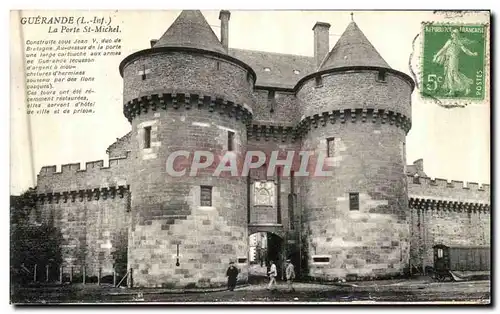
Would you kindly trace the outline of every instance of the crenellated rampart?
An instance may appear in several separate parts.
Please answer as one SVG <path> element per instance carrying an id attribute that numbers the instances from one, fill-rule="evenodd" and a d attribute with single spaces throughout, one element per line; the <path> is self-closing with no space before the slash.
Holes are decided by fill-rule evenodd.
<path id="1" fill-rule="evenodd" d="M 40 194 L 54 193 L 58 192 L 60 193 L 73 191 L 101 189 L 128 185 L 128 176 L 130 168 L 130 160 L 127 152 L 126 155 L 117 157 L 109 158 L 107 165 L 105 165 L 104 160 L 91 161 L 85 163 L 85 168 L 82 168 L 80 163 L 63 164 L 58 172 L 56 165 L 42 167 L 38 175 L 37 193 Z"/>
<path id="2" fill-rule="evenodd" d="M 410 198 L 414 197 L 424 199 L 434 199 L 449 200 L 472 203 L 490 203 L 490 184 L 479 184 L 475 182 L 469 182 L 453 180 L 449 180 L 438 178 L 421 177 L 408 175 L 408 193 Z"/>

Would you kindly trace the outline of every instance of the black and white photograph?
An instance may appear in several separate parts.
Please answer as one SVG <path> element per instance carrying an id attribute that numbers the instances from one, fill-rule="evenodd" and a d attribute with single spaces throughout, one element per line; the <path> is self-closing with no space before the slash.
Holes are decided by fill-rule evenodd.
<path id="1" fill-rule="evenodd" d="M 223 8 L 216 10 L 10 10 L 10 303 L 14 305 L 98 304 L 418 304 L 491 305 L 492 252 L 490 136 L 491 71 L 491 12 L 487 10 L 468 11 L 434 10 L 240 10 Z"/>

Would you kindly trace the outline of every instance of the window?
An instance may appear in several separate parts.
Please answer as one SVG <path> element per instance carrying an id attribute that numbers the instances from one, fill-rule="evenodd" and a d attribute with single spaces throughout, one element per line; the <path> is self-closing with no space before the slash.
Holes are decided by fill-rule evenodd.
<path id="1" fill-rule="evenodd" d="M 143 67 L 142 71 L 139 71 L 139 75 L 141 75 L 142 80 L 146 80 L 148 78 L 148 74 L 152 71 L 150 69 L 146 69 L 146 65 L 143 65 Z"/>
<path id="2" fill-rule="evenodd" d="M 270 112 L 274 112 L 276 103 L 275 96 L 275 91 L 273 90 L 269 90 L 268 93 L 268 100 L 270 107 Z"/>
<path id="3" fill-rule="evenodd" d="M 327 138 L 327 157 L 333 157 L 334 155 L 334 138 Z"/>
<path id="4" fill-rule="evenodd" d="M 350 210 L 359 210 L 359 193 L 349 193 L 349 202 Z"/>
<path id="5" fill-rule="evenodd" d="M 386 71 L 381 70 L 378 72 L 377 81 L 382 82 L 386 82 Z"/>
<path id="6" fill-rule="evenodd" d="M 265 72 L 269 72 L 272 70 L 268 67 L 265 67 L 264 70 Z"/>
<path id="7" fill-rule="evenodd" d="M 235 133 L 231 131 L 228 131 L 228 137 L 227 150 L 229 151 L 233 151 L 234 149 L 234 141 Z"/>
<path id="8" fill-rule="evenodd" d="M 212 187 L 210 186 L 201 186 L 200 201 L 200 205 L 203 206 L 212 206 Z"/>
<path id="9" fill-rule="evenodd" d="M 322 87 L 323 85 L 322 76 L 317 76 L 315 79 L 316 87 Z"/>
<path id="10" fill-rule="evenodd" d="M 438 249 L 437 252 L 438 258 L 443 258 L 443 249 Z"/>
<path id="11" fill-rule="evenodd" d="M 293 70 L 294 74 L 298 75 L 299 73 L 300 75 L 300 71 L 298 70 L 294 70 L 294 72 Z"/>
<path id="12" fill-rule="evenodd" d="M 420 182 L 419 175 L 416 173 L 413 177 L 413 183 L 415 184 L 419 184 Z"/>
<path id="13" fill-rule="evenodd" d="M 317 257 L 313 257 L 313 263 L 329 263 L 330 261 L 330 257 L 325 257 L 319 256 Z"/>
<path id="14" fill-rule="evenodd" d="M 151 147 L 151 126 L 149 126 L 144 128 L 144 148 L 146 149 Z"/>
<path id="15" fill-rule="evenodd" d="M 238 258 L 238 263 L 241 264 L 245 264 L 247 262 L 247 258 Z"/>
<path id="16" fill-rule="evenodd" d="M 216 63 L 216 69 L 219 70 L 220 70 L 220 63 L 218 60 Z"/>

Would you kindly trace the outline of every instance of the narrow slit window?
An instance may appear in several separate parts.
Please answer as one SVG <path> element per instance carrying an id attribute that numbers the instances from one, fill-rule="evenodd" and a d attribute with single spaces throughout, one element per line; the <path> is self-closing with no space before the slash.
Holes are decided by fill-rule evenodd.
<path id="1" fill-rule="evenodd" d="M 316 76 L 315 80 L 316 86 L 317 87 L 322 87 L 323 85 L 323 83 L 322 76 Z"/>
<path id="2" fill-rule="evenodd" d="M 328 257 L 313 257 L 313 262 L 316 263 L 328 263 L 330 262 L 330 258 Z"/>
<path id="3" fill-rule="evenodd" d="M 216 63 L 216 68 L 219 72 L 220 68 L 220 63 L 218 60 Z"/>
<path id="4" fill-rule="evenodd" d="M 270 107 L 270 112 L 274 112 L 276 103 L 275 95 L 275 91 L 273 90 L 269 90 L 268 93 L 268 100 Z"/>
<path id="5" fill-rule="evenodd" d="M 203 206 L 212 206 L 212 186 L 201 186 L 200 201 L 200 205 Z"/>
<path id="6" fill-rule="evenodd" d="M 228 131 L 228 144 L 227 142 L 228 149 L 226 150 L 230 151 L 233 151 L 234 149 L 235 133 L 231 131 Z"/>
<path id="7" fill-rule="evenodd" d="M 379 71 L 378 73 L 377 80 L 380 82 L 386 82 L 386 71 Z"/>
<path id="8" fill-rule="evenodd" d="M 333 157 L 334 155 L 334 138 L 327 138 L 327 157 Z"/>
<path id="9" fill-rule="evenodd" d="M 151 126 L 149 126 L 144 128 L 144 148 L 146 149 L 151 147 Z"/>
<path id="10" fill-rule="evenodd" d="M 359 210 L 359 193 L 349 193 L 349 206 L 351 211 L 358 210 Z"/>
<path id="11" fill-rule="evenodd" d="M 148 78 L 148 74 L 152 71 L 151 70 L 146 68 L 146 65 L 143 65 L 142 71 L 139 72 L 139 73 L 141 76 L 142 80 L 146 80 Z"/>

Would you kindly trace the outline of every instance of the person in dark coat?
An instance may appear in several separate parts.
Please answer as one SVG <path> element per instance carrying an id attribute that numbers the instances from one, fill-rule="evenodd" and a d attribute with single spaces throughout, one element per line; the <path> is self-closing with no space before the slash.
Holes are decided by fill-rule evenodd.
<path id="1" fill-rule="evenodd" d="M 227 270 L 226 275 L 228 278 L 228 290 L 233 291 L 235 289 L 237 281 L 237 277 L 239 272 L 238 268 L 234 265 L 234 262 L 230 262 L 229 266 Z"/>

